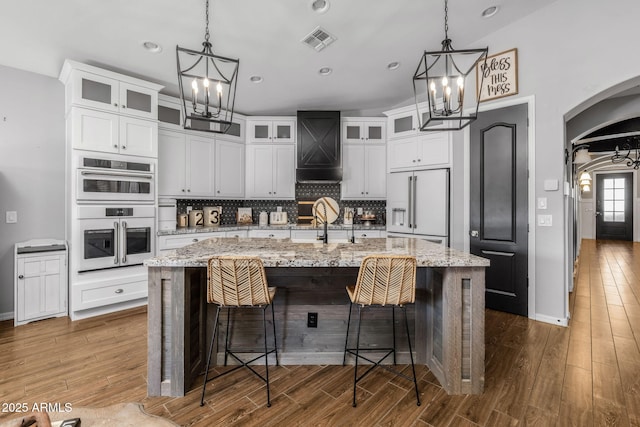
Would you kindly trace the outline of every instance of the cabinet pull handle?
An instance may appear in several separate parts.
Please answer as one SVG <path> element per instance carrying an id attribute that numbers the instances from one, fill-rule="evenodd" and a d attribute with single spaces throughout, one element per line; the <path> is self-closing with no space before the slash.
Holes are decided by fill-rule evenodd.
<path id="1" fill-rule="evenodd" d="M 117 294 L 119 294 L 123 293 L 123 289 L 120 288 L 120 289 L 115 290 L 116 295 Z"/>
<path id="2" fill-rule="evenodd" d="M 20 275 L 19 274 L 18 279 L 24 279 L 24 275 Z"/>

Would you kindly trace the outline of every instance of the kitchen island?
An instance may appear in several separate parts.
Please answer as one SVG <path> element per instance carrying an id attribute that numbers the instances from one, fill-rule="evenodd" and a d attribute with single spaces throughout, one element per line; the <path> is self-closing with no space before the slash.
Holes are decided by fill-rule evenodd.
<path id="1" fill-rule="evenodd" d="M 280 363 L 285 365 L 308 364 L 341 364 L 349 305 L 349 301 L 344 287 L 355 282 L 362 259 L 371 254 L 415 255 L 417 261 L 416 302 L 411 311 L 413 343 L 417 364 L 426 364 L 449 394 L 481 394 L 484 386 L 484 270 L 489 264 L 488 260 L 418 239 L 396 238 L 356 239 L 355 243 L 296 243 L 288 239 L 230 238 L 211 238 L 146 261 L 149 273 L 148 308 L 148 395 L 153 396 L 182 396 L 195 386 L 194 379 L 203 372 L 207 345 L 217 307 L 206 303 L 206 266 L 209 257 L 219 255 L 259 256 L 264 264 L 269 285 L 279 288 L 274 301 Z M 390 316 L 376 314 L 367 323 L 373 325 L 363 331 L 361 343 L 372 337 L 371 343 L 382 345 L 390 335 Z M 248 344 L 260 342 L 257 338 L 241 335 L 243 330 L 262 331 L 251 326 L 259 320 L 250 313 L 232 318 L 233 322 L 243 322 L 243 328 L 233 335 L 233 343 Z M 308 328 L 306 323 L 309 312 L 317 313 L 318 328 Z M 399 363 L 408 360 L 402 352 L 405 343 L 399 341 Z"/>

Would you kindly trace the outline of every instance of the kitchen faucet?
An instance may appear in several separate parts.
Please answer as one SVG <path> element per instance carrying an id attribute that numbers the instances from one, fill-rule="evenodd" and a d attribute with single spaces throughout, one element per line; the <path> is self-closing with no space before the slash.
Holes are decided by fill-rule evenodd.
<path id="1" fill-rule="evenodd" d="M 328 227 L 327 208 L 325 203 L 323 200 L 319 200 L 318 203 L 318 208 L 320 204 L 322 204 L 324 212 L 324 222 L 323 220 L 324 234 L 321 236 L 317 236 L 317 240 L 322 240 L 324 244 L 328 244 Z M 316 227 L 317 227 L 318 219 L 317 213 L 317 209 L 316 207 L 315 219 L 316 223 Z"/>

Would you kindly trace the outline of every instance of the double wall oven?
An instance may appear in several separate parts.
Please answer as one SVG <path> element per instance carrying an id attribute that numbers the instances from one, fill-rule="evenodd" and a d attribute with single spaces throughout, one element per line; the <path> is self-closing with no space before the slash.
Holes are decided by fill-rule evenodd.
<path id="1" fill-rule="evenodd" d="M 127 158 L 107 158 L 97 155 L 77 156 L 75 174 L 76 184 L 75 225 L 74 223 L 75 271 L 79 273 L 141 265 L 144 260 L 155 255 L 155 163 L 151 160 L 136 160 L 132 161 Z"/>

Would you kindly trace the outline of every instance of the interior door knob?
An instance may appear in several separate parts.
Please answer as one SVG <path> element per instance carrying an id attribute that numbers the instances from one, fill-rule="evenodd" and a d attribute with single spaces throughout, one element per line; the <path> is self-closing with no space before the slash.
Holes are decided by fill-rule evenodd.
<path id="1" fill-rule="evenodd" d="M 470 234 L 471 237 L 475 237 L 475 238 L 479 237 L 479 232 L 476 230 L 471 230 L 469 234 Z"/>

